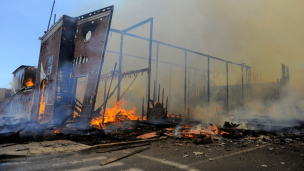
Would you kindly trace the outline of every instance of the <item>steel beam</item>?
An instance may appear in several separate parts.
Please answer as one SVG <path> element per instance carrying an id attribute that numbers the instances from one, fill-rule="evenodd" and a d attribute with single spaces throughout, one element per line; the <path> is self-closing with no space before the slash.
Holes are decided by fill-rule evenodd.
<path id="1" fill-rule="evenodd" d="M 243 65 L 241 68 L 241 75 L 242 73 L 241 77 L 242 91 L 242 101 L 244 107 L 244 85 L 243 72 Z"/>
<path id="2" fill-rule="evenodd" d="M 151 67 L 152 51 L 152 43 L 153 27 L 153 18 L 148 19 L 150 20 L 150 32 L 149 47 L 149 62 L 148 77 L 148 93 L 147 108 L 147 119 L 149 119 L 148 114 L 149 114 L 149 110 L 150 96 L 150 88 L 151 84 L 150 86 L 151 78 Z"/>
<path id="3" fill-rule="evenodd" d="M 229 93 L 228 88 L 228 62 L 226 62 L 226 75 L 227 85 L 226 92 L 227 100 L 226 98 L 227 104 L 227 114 L 229 114 L 229 95 L 228 91 Z"/>
<path id="4" fill-rule="evenodd" d="M 124 56 L 128 56 L 137 58 L 146 60 L 150 60 L 147 58 L 134 55 L 128 54 L 123 53 Z M 168 62 L 158 60 L 158 63 L 170 64 L 171 65 L 182 67 L 184 67 L 184 65 L 181 65 Z M 205 69 L 201 69 L 190 67 L 189 66 L 186 68 L 202 71 L 207 72 L 207 70 Z M 121 54 L 118 52 L 108 50 L 105 52 L 116 54 Z M 152 61 L 157 61 L 153 59 L 152 59 Z M 210 71 L 210 73 L 214 73 L 212 72 Z"/>
<path id="5" fill-rule="evenodd" d="M 157 44 L 157 54 L 156 54 L 156 86 L 158 84 L 158 54 L 159 54 L 159 44 Z M 157 89 L 156 89 L 156 92 L 157 92 Z M 157 88 L 157 87 L 156 88 Z"/>
<path id="6" fill-rule="evenodd" d="M 186 51 L 196 54 L 210 58 L 226 62 L 240 66 L 242 66 L 242 64 L 240 64 L 230 61 L 226 60 L 216 57 L 198 52 L 188 49 L 176 46 L 170 44 L 155 40 L 151 40 L 155 43 L 156 43 L 164 45 L 175 48 L 185 51 Z M 141 37 L 143 36 L 138 36 L 133 34 L 127 33 L 124 34 L 127 36 L 128 36 L 141 39 L 143 40 L 150 41 L 149 38 Z M 124 32 L 116 29 L 111 28 L 110 31 L 117 33 L 122 33 Z M 247 67 L 249 66 L 244 66 Z"/>
<path id="7" fill-rule="evenodd" d="M 186 102 L 187 92 L 186 94 L 187 90 L 186 92 L 187 88 L 187 51 L 185 51 L 185 77 L 184 86 L 185 84 L 184 91 L 184 108 L 186 112 Z"/>
<path id="8" fill-rule="evenodd" d="M 123 56 L 123 52 L 122 54 L 123 48 L 123 39 L 124 35 L 122 34 L 121 34 L 120 45 L 120 51 L 119 62 L 119 66 L 118 73 L 121 73 L 123 58 L 122 60 Z M 121 81 L 122 80 L 118 79 L 118 83 L 117 96 L 117 102 L 120 98 L 120 95 Z"/>
<path id="9" fill-rule="evenodd" d="M 140 26 L 149 22 L 153 22 L 153 17 L 149 18 L 141 22 L 126 29 L 125 29 L 121 31 L 125 33 Z"/>
<path id="10" fill-rule="evenodd" d="M 170 76 L 169 89 L 169 112 L 171 109 L 171 81 L 172 67 L 172 63 L 170 66 Z"/>
<path id="11" fill-rule="evenodd" d="M 207 93 L 208 101 L 209 104 L 210 100 L 210 57 L 208 57 L 208 77 L 207 75 L 208 79 L 207 87 L 208 91 L 207 89 L 208 92 Z"/>

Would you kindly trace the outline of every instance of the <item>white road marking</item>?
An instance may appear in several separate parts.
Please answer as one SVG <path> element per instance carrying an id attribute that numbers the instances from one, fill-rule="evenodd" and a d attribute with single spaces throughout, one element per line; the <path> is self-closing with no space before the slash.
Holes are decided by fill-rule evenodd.
<path id="1" fill-rule="evenodd" d="M 66 171 L 84 171 L 99 170 L 108 168 L 120 166 L 125 164 L 121 162 L 113 162 L 115 163 L 111 163 L 109 164 L 104 166 L 98 165 L 86 167 L 78 168 L 77 169 L 65 170 Z"/>
<path id="2" fill-rule="evenodd" d="M 189 168 L 189 166 L 182 164 L 177 163 L 170 161 L 165 160 L 156 158 L 149 156 L 138 154 L 136 154 L 136 156 L 140 156 L 139 157 L 147 159 L 158 162 L 169 165 L 176 167 L 180 169 L 191 171 L 200 171 L 196 169 L 193 169 Z"/>
<path id="3" fill-rule="evenodd" d="M 247 152 L 258 149 L 259 148 L 265 147 L 265 145 L 264 145 L 262 146 L 261 146 L 245 150 L 229 154 L 225 155 L 212 158 L 213 157 L 211 157 L 213 161 L 216 160 L 226 157 L 227 157 L 238 154 L 242 153 Z M 198 164 L 202 163 L 209 162 L 209 160 L 204 160 L 202 161 L 201 161 L 189 164 L 189 166 L 197 165 Z"/>
<path id="4" fill-rule="evenodd" d="M 108 157 L 93 157 L 95 158 L 84 159 L 76 161 L 69 162 L 67 163 L 53 164 L 52 163 L 52 167 L 64 166 L 70 164 L 76 164 L 86 162 L 97 160 L 103 160 L 107 158 Z"/>
<path id="5" fill-rule="evenodd" d="M 138 168 L 131 168 L 127 170 L 120 170 L 123 171 L 146 171 Z"/>

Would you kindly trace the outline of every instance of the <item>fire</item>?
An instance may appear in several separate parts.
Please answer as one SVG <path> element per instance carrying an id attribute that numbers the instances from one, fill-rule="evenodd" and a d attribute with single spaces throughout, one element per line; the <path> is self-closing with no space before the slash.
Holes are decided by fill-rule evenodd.
<path id="1" fill-rule="evenodd" d="M 43 113 L 44 115 L 45 107 L 45 94 L 44 96 L 45 88 L 45 79 L 42 83 L 41 93 L 41 97 L 39 111 L 39 116 L 38 120 L 40 121 L 42 118 Z"/>
<path id="2" fill-rule="evenodd" d="M 224 131 L 220 131 L 221 136 L 222 135 L 225 134 L 229 134 L 229 133 Z"/>
<path id="3" fill-rule="evenodd" d="M 218 127 L 217 129 L 216 125 L 214 125 L 209 128 L 216 134 L 218 134 Z"/>
<path id="4" fill-rule="evenodd" d="M 54 131 L 54 134 L 57 134 L 62 133 L 60 129 L 58 129 Z"/>
<path id="5" fill-rule="evenodd" d="M 234 118 L 233 114 L 231 117 L 232 118 Z"/>
<path id="6" fill-rule="evenodd" d="M 27 87 L 33 86 L 34 84 L 32 80 L 32 78 L 29 78 L 26 83 L 25 83 Z"/>
<path id="7" fill-rule="evenodd" d="M 125 109 L 121 108 L 120 109 L 119 101 L 117 101 L 113 106 L 112 108 L 106 108 L 104 119 L 104 123 L 115 122 L 119 123 L 120 122 L 126 120 L 137 120 L 141 118 L 141 116 L 136 116 L 135 114 L 136 108 L 126 111 Z M 89 125 L 100 129 L 101 123 L 102 125 L 103 116 L 99 117 L 97 117 L 92 119 L 91 121 L 91 125 Z M 100 114 L 103 114 L 103 111 L 101 111 Z"/>
<path id="8" fill-rule="evenodd" d="M 77 116 L 80 116 L 79 113 L 78 113 L 75 111 L 74 110 L 73 116 L 74 120 Z M 82 109 L 76 106 L 75 106 L 81 113 Z"/>
<path id="9" fill-rule="evenodd" d="M 183 125 L 182 128 L 185 129 L 189 128 L 191 127 L 187 124 L 185 125 Z"/>
<path id="10" fill-rule="evenodd" d="M 221 108 L 221 107 L 216 106 L 215 108 L 215 112 L 223 110 Z"/>

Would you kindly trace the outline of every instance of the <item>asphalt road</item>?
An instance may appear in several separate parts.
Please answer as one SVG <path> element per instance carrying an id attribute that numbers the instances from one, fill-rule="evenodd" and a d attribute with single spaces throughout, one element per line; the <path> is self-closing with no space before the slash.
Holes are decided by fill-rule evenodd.
<path id="1" fill-rule="evenodd" d="M 106 153 L 96 153 L 98 150 L 86 152 L 75 152 L 56 154 L 41 155 L 35 156 L 1 160 L 0 166 L 0 170 L 15 170 L 19 171 L 26 170 L 49 170 L 88 171 L 100 170 L 111 171 L 117 170 L 118 171 L 171 171 L 187 170 L 191 171 L 204 170 L 255 170 L 296 170 L 300 171 L 304 170 L 304 157 L 300 157 L 304 152 L 304 147 L 297 145 L 284 145 L 266 144 L 258 146 L 254 144 L 245 147 L 239 148 L 232 146 L 234 142 L 226 142 L 224 146 L 220 146 L 216 143 L 203 145 L 196 145 L 183 141 L 179 143 L 183 145 L 176 145 L 174 140 L 170 139 L 159 142 L 154 142 L 149 145 L 150 149 L 109 164 L 101 167 L 100 162 L 104 161 L 141 148 L 139 147 L 132 149 L 123 150 Z M 192 152 L 202 152 L 204 155 L 196 155 Z M 263 166 L 261 165 L 267 165 L 267 167 Z"/>

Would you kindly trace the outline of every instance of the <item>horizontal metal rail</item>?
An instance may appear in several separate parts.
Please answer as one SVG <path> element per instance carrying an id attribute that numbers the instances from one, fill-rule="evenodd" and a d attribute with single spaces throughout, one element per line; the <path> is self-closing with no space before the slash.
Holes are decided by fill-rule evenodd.
<path id="1" fill-rule="evenodd" d="M 205 54 L 191 50 L 184 48 L 176 46 L 159 41 L 155 40 L 152 40 L 152 42 L 164 45 L 175 48 L 186 51 L 203 56 L 218 60 L 229 63 L 234 64 L 239 66 L 243 66 L 247 68 L 251 68 L 250 67 L 242 64 L 237 63 L 223 59 L 216 57 Z M 140 36 L 129 33 L 124 32 L 126 31 L 130 31 L 128 29 L 121 31 L 116 29 L 110 28 L 110 31 L 117 33 L 126 35 L 131 37 L 138 38 L 144 40 L 149 41 L 149 38 L 147 38 Z M 142 21 L 145 22 L 150 19 L 146 19 L 148 20 Z"/>
<path id="2" fill-rule="evenodd" d="M 181 65 L 168 62 L 158 60 L 158 62 L 162 63 L 176 66 L 185 67 L 184 65 Z M 147 60 L 149 59 L 147 58 L 134 55 L 127 54 L 123 53 L 123 55 L 133 57 L 142 59 Z M 193 69 L 196 70 L 208 72 L 207 71 L 206 69 L 200 69 L 187 66 L 187 68 Z M 109 53 L 119 54 L 121 53 L 113 51 L 107 50 L 105 51 Z M 153 59 L 152 59 L 152 61 L 157 61 Z M 214 72 L 209 72 L 212 73 Z"/>

